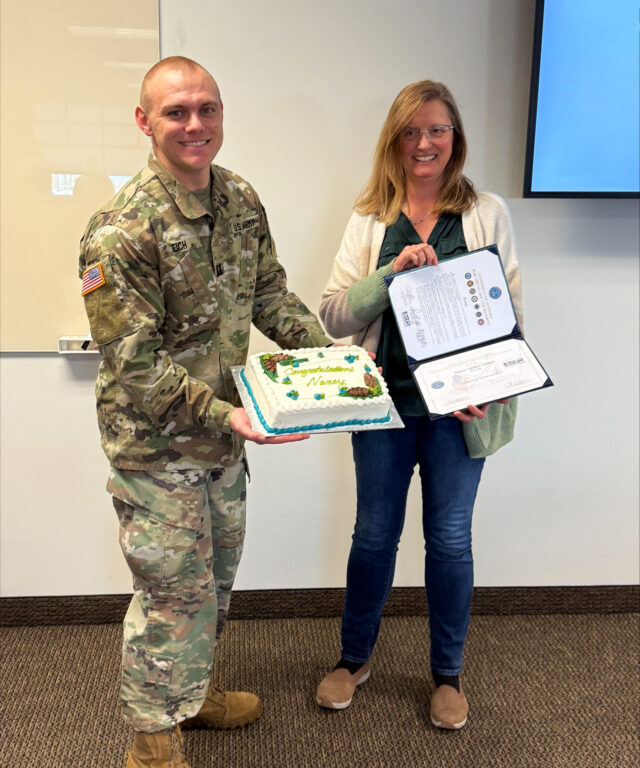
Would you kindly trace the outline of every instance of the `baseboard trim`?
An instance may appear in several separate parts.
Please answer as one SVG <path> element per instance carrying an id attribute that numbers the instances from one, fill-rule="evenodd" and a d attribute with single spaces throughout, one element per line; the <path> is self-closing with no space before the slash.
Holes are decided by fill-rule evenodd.
<path id="1" fill-rule="evenodd" d="M 640 585 L 607 585 L 602 586 L 516 587 L 477 587 L 474 591 L 472 613 L 476 615 L 556 614 L 597 613 L 640 613 Z M 0 599 L 0 627 L 72 624 L 100 624 L 120 622 L 125 614 L 131 596 L 126 594 L 110 595 L 27 597 L 6 597 Z M 281 590 L 255 590 L 234 592 L 230 615 L 231 619 L 334 617 L 341 615 L 344 597 L 344 589 L 285 589 Z M 392 590 L 385 608 L 385 616 L 407 616 L 425 614 L 427 609 L 424 591 L 421 587 L 397 587 Z"/>

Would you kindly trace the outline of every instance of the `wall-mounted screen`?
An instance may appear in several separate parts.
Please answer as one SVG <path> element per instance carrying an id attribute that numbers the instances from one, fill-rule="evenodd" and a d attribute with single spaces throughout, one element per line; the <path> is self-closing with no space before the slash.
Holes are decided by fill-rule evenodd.
<path id="1" fill-rule="evenodd" d="M 597 0 L 537 0 L 524 189 L 524 197 L 640 197 L 639 116 L 639 8 L 637 0 L 613 0 L 604 3 Z"/>

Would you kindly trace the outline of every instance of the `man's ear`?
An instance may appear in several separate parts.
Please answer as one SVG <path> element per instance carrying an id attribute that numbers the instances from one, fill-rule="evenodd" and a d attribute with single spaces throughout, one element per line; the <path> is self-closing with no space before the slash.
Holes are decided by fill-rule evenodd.
<path id="1" fill-rule="evenodd" d="M 135 119 L 138 126 L 143 133 L 147 136 L 151 137 L 153 136 L 153 132 L 149 123 L 148 118 L 141 106 L 137 106 L 135 112 Z"/>

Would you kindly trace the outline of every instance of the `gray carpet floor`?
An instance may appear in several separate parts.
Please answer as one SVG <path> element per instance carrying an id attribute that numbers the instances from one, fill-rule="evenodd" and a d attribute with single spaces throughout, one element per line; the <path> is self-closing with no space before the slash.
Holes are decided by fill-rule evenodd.
<path id="1" fill-rule="evenodd" d="M 385 617 L 369 681 L 358 689 L 351 708 L 338 712 L 321 710 L 313 703 L 316 683 L 338 658 L 339 618 L 301 619 L 230 620 L 216 656 L 215 679 L 222 686 L 255 691 L 264 699 L 264 714 L 253 726 L 228 732 L 191 731 L 185 734 L 187 756 L 193 768 L 490 768 L 638 768 L 640 761 L 638 734 L 639 706 L 639 616 L 634 614 L 592 615 L 473 616 L 467 646 L 464 681 L 472 710 L 466 727 L 458 732 L 441 732 L 429 725 L 428 631 L 425 617 Z M 118 700 L 119 624 L 1 628 L 0 765 L 4 768 L 121 768 L 131 735 L 120 716 Z"/>

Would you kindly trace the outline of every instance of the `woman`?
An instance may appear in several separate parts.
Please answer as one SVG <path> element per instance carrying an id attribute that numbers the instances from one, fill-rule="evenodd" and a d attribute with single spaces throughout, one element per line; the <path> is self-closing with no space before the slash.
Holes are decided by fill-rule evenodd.
<path id="1" fill-rule="evenodd" d="M 419 466 L 422 487 L 424 536 L 426 545 L 425 580 L 429 610 L 431 667 L 435 688 L 431 701 L 431 721 L 439 728 L 461 728 L 467 720 L 468 704 L 459 679 L 469 619 L 473 585 L 471 542 L 472 511 L 485 458 L 512 439 L 516 401 L 479 405 L 472 404 L 452 417 L 430 421 L 409 370 L 383 277 L 411 268 L 440 261 L 494 243 L 498 245 L 518 318 L 521 304 L 520 276 L 515 255 L 509 213 L 503 200 L 492 193 L 477 192 L 462 172 L 466 154 L 466 140 L 459 111 L 449 90 L 442 84 L 425 80 L 406 86 L 395 99 L 379 137 L 372 176 L 354 207 L 321 302 L 320 314 L 328 332 L 335 337 L 353 336 L 355 342 L 375 354 L 406 428 L 354 433 L 352 439 L 357 485 L 357 515 L 347 570 L 347 588 L 342 623 L 342 657 L 334 669 L 319 683 L 317 704 L 337 710 L 349 706 L 355 688 L 370 676 L 370 660 L 378 633 L 382 611 L 393 580 L 397 548 L 403 526 L 408 489 L 415 465 Z"/>

